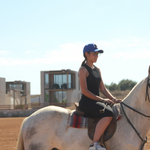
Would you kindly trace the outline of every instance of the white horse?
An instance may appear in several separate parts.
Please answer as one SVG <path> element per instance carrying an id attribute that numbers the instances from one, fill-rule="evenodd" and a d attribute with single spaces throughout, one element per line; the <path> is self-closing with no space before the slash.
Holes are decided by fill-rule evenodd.
<path id="1" fill-rule="evenodd" d="M 70 127 L 67 129 L 68 118 L 69 114 L 68 110 L 64 108 L 54 106 L 50 106 L 41 109 L 37 111 L 23 121 L 20 132 L 17 146 L 17 150 L 50 150 L 56 148 L 60 150 L 88 150 L 89 146 L 92 142 L 89 138 L 87 133 L 87 129 L 79 129 Z M 124 111 L 121 119 L 117 123 L 117 128 L 115 133 L 112 138 L 105 143 L 106 149 L 109 150 L 143 150 L 142 146 L 150 127 L 150 118 L 149 120 L 150 112 L 150 104 L 149 100 L 150 90 L 150 66 L 149 69 L 149 73 L 148 77 L 143 80 L 138 84 L 137 84 L 123 101 L 122 107 Z M 128 117 L 131 122 L 131 125 L 127 120 Z M 128 108 L 129 105 L 132 108 Z M 147 91 L 146 89 L 147 86 Z"/>

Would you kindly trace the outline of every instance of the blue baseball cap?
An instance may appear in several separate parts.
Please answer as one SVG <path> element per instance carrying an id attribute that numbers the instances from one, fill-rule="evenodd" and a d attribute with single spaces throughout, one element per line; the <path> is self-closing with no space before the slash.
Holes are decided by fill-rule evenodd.
<path id="1" fill-rule="evenodd" d="M 103 53 L 104 51 L 100 49 L 98 49 L 96 44 L 92 43 L 90 44 L 88 44 L 84 46 L 83 53 L 88 52 L 97 52 L 98 50 L 99 53 Z"/>

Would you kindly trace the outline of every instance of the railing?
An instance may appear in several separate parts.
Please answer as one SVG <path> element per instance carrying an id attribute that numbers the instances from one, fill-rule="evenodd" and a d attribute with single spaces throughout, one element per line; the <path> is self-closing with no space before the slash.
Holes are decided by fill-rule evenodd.
<path id="1" fill-rule="evenodd" d="M 12 105 L 0 105 L 0 110 L 6 110 L 19 109 L 28 109 L 28 105 L 14 105 L 16 106 Z"/>
<path id="2" fill-rule="evenodd" d="M 12 109 L 13 105 L 0 105 L 0 110 L 7 109 L 8 110 Z"/>
<path id="3" fill-rule="evenodd" d="M 12 105 L 0 105 L 0 110 L 7 110 L 20 109 L 24 110 L 27 109 L 38 109 L 48 106 L 52 105 L 67 108 L 65 107 L 70 107 L 74 105 L 74 103 L 30 103 L 26 105 L 14 105 L 16 106 Z"/>
<path id="4" fill-rule="evenodd" d="M 51 105 L 63 107 L 68 107 L 74 104 L 75 103 L 30 103 L 31 108 L 39 108 L 49 106 Z"/>

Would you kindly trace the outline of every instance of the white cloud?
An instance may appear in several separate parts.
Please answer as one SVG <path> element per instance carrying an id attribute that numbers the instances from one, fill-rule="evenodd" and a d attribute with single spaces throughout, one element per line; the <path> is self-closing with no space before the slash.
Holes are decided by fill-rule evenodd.
<path id="1" fill-rule="evenodd" d="M 0 51 L 0 55 L 4 55 L 8 54 L 9 51 Z"/>
<path id="2" fill-rule="evenodd" d="M 125 44 L 124 46 L 131 47 L 138 46 L 138 43 L 133 43 L 129 44 Z"/>
<path id="3" fill-rule="evenodd" d="M 24 54 L 29 54 L 35 52 L 34 50 L 27 50 L 29 51 L 25 51 Z"/>
<path id="4" fill-rule="evenodd" d="M 113 39 L 115 40 L 107 41 L 103 41 L 95 42 L 97 45 L 99 49 L 109 49 L 107 48 L 111 49 L 115 49 L 121 45 L 123 45 L 121 44 L 125 42 L 125 41 L 117 39 Z"/>
<path id="5" fill-rule="evenodd" d="M 86 43 L 67 43 L 63 45 L 61 45 L 55 49 L 47 51 L 44 55 L 36 58 L 37 57 L 35 57 L 31 59 L 24 59 L 4 58 L 0 58 L 0 66 L 3 66 L 24 65 L 51 64 L 53 63 L 58 64 L 62 63 L 81 62 L 84 60 L 83 53 L 83 48 L 85 44 Z M 107 41 L 103 41 L 95 42 L 97 44 L 98 48 L 106 49 L 107 50 L 105 55 L 101 58 L 110 57 L 114 59 L 145 59 L 150 58 L 150 50 L 147 48 L 149 48 L 148 43 L 147 41 L 143 42 L 142 40 L 134 40 L 133 43 L 129 40 L 130 41 L 124 40 L 119 40 L 115 39 L 109 42 Z M 35 52 L 34 50 L 30 50 L 30 51 L 23 52 L 26 54 L 34 53 Z M 7 51 L 0 51 L 0 54 L 6 54 L 9 52 Z M 142 42 L 139 44 L 135 42 L 140 42 L 138 41 Z M 145 44 L 145 46 L 142 46 L 142 44 Z M 111 51 L 108 50 L 109 48 Z"/>
<path id="6" fill-rule="evenodd" d="M 76 43 L 78 44 L 70 43 L 66 43 L 68 44 L 60 45 L 59 49 L 53 50 L 51 51 L 47 51 L 47 55 L 46 53 L 45 57 L 51 59 L 48 61 L 55 62 L 68 62 L 72 61 L 70 62 L 82 61 L 84 59 L 83 56 L 83 50 L 84 44 L 82 43 Z"/>
<path id="7" fill-rule="evenodd" d="M 95 42 L 99 48 L 105 49 L 109 49 L 113 50 L 111 49 L 115 50 L 119 48 L 132 48 L 133 51 L 133 48 L 136 49 L 139 47 L 137 46 L 143 46 L 141 47 L 145 46 L 149 46 L 150 44 L 150 42 L 146 40 L 142 39 L 139 39 L 135 37 L 128 39 L 113 39 L 109 41 L 99 41 Z"/>
<path id="8" fill-rule="evenodd" d="M 150 50 L 145 49 L 143 50 L 136 50 L 124 52 L 116 52 L 112 54 L 112 57 L 116 59 L 145 59 L 150 58 Z"/>
<path id="9" fill-rule="evenodd" d="M 33 43 L 33 46 L 42 46 L 38 43 Z"/>
<path id="10" fill-rule="evenodd" d="M 148 45 L 150 45 L 150 42 L 145 43 Z"/>
<path id="11" fill-rule="evenodd" d="M 55 63 L 59 63 L 68 62 L 68 63 L 73 62 L 82 62 L 84 58 L 83 57 L 83 48 L 84 44 L 82 43 L 66 43 L 68 44 L 60 45 L 59 48 L 51 51 L 47 51 L 45 55 L 38 58 L 28 59 L 22 59 L 4 58 L 0 58 L 0 66 L 4 66 L 23 65 L 47 64 Z M 27 51 L 23 53 L 25 53 L 28 54 L 35 51 Z"/>

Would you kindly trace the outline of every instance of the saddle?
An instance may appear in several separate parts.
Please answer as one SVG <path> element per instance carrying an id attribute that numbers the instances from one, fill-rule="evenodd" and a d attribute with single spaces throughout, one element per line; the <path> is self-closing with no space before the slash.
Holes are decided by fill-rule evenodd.
<path id="1" fill-rule="evenodd" d="M 101 138 L 99 142 L 104 145 L 104 143 L 110 139 L 111 139 L 111 138 L 114 134 L 116 130 L 117 125 L 116 120 L 116 119 L 114 116 L 111 122 L 105 131 Z M 93 140 L 95 131 L 95 128 L 97 124 L 101 118 L 95 119 L 96 118 L 92 119 L 94 118 L 88 118 L 88 135 L 91 140 Z M 84 113 L 81 109 L 80 111 L 79 105 L 76 101 L 75 103 L 75 107 L 76 107 L 75 113 L 80 116 L 84 116 L 85 115 L 85 111 Z M 102 113 L 105 111 L 105 107 L 104 109 L 99 112 Z"/>

